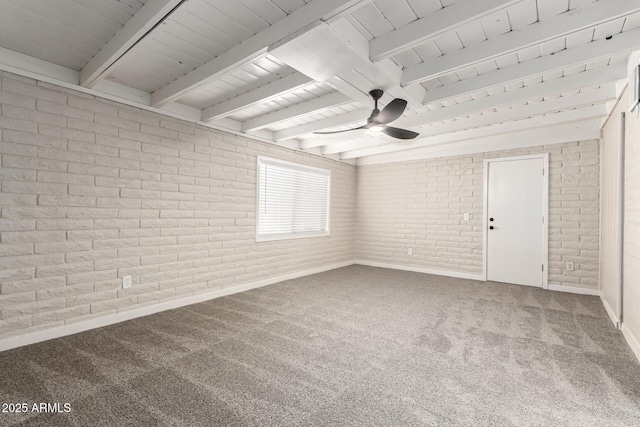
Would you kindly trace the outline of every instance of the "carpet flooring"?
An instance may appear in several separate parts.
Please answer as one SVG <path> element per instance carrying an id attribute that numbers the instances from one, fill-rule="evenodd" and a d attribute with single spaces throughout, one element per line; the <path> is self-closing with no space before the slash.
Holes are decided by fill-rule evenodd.
<path id="1" fill-rule="evenodd" d="M 0 413 L 0 425 L 134 426 L 423 426 L 427 425 L 538 426 L 640 426 L 640 364 L 606 315 L 599 298 L 489 282 L 482 282 L 360 266 L 350 266 L 50 341 L 0 353 L 0 403 L 70 403 L 71 413 Z"/>

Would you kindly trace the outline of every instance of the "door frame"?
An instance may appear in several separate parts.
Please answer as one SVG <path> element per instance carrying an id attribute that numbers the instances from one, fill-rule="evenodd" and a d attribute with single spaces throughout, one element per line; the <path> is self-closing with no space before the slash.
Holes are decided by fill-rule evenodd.
<path id="1" fill-rule="evenodd" d="M 482 274 L 484 281 L 487 281 L 487 263 L 488 241 L 487 237 L 488 221 L 488 191 L 489 165 L 493 163 L 518 160 L 539 159 L 543 159 L 543 215 L 544 219 L 542 233 L 543 231 L 543 262 L 542 289 L 549 289 L 548 276 L 548 229 L 549 217 L 548 213 L 549 205 L 548 201 L 549 193 L 549 153 L 538 154 L 508 157 L 493 158 L 484 160 L 483 171 L 484 175 L 483 182 L 483 270 Z"/>

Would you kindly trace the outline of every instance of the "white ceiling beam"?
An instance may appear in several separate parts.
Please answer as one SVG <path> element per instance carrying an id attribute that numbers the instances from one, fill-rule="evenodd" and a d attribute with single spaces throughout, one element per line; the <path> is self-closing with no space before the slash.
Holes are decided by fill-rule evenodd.
<path id="1" fill-rule="evenodd" d="M 398 143 L 399 140 L 388 137 L 381 136 L 379 137 L 375 137 L 353 141 L 348 141 L 334 144 L 322 147 L 322 155 L 339 154 L 344 152 L 380 146 L 386 146 L 390 144 Z"/>
<path id="2" fill-rule="evenodd" d="M 469 140 L 525 130 L 526 129 L 541 128 L 566 123 L 604 117 L 607 113 L 606 105 L 600 104 L 582 108 L 541 116 L 494 125 L 446 134 L 422 137 L 414 140 L 412 144 L 390 144 L 383 146 L 343 152 L 339 158 L 344 159 L 350 159 L 405 150 L 410 150 L 426 146 L 431 146 Z"/>
<path id="3" fill-rule="evenodd" d="M 370 106 L 372 100 L 368 94 L 364 91 L 357 88 L 347 81 L 341 76 L 335 76 L 324 82 L 337 91 L 348 97 L 354 101 L 360 103 L 364 107 Z"/>
<path id="4" fill-rule="evenodd" d="M 615 85 L 604 87 L 577 94 L 533 103 L 522 107 L 512 108 L 495 112 L 491 111 L 481 115 L 445 123 L 438 123 L 413 130 L 419 131 L 420 138 L 445 134 L 501 123 L 529 118 L 533 116 L 573 109 L 593 104 L 603 104 L 617 98 Z M 336 134 L 315 138 L 300 140 L 300 148 L 305 149 L 316 147 L 323 147 L 323 152 L 338 153 L 344 145 L 345 134 Z M 354 147 L 363 139 L 363 135 L 367 135 L 367 130 L 355 131 L 349 134 L 355 140 Z M 351 148 L 342 151 L 354 150 L 360 148 L 368 148 L 365 143 L 364 147 Z"/>
<path id="5" fill-rule="evenodd" d="M 312 133 L 317 131 L 321 131 L 325 129 L 348 125 L 356 123 L 365 124 L 371 110 L 367 109 L 362 109 L 312 122 L 275 132 L 273 135 L 275 141 L 281 141 L 298 137 L 299 136 Z"/>
<path id="6" fill-rule="evenodd" d="M 411 128 L 428 123 L 464 116 L 471 113 L 490 109 L 550 94 L 559 93 L 587 86 L 619 80 L 626 77 L 626 67 L 625 63 L 620 63 L 541 83 L 535 85 L 458 104 L 401 118 L 392 125 L 399 127 Z M 354 120 L 350 117 L 340 120 L 343 116 L 339 116 L 281 131 L 274 133 L 274 138 L 284 138 L 290 134 L 290 139 L 316 131 L 358 122 L 367 114 L 363 109 L 359 120 Z M 576 106 L 587 104 L 601 102 L 601 97 L 611 98 L 612 94 L 608 89 L 605 94 L 599 89 L 590 94 L 579 94 L 571 97 L 575 97 Z M 299 147 L 306 149 L 325 146 L 335 143 L 335 139 L 330 137 L 322 137 L 302 140 Z M 553 111 L 553 109 L 572 108 L 572 104 L 568 100 L 547 105 L 551 109 L 546 111 Z M 519 111 L 529 111 L 526 109 L 513 109 L 510 114 L 514 116 L 520 115 Z M 535 114 L 534 108 L 541 107 L 529 107 L 530 114 Z M 473 118 L 464 120 L 465 124 L 470 120 L 469 124 L 473 123 Z M 452 123 L 441 126 L 454 126 Z M 464 130 L 469 127 L 462 125 Z"/>
<path id="7" fill-rule="evenodd" d="M 640 11 L 640 3 L 636 0 L 600 0 L 529 26 L 517 31 L 513 31 L 470 47 L 453 52 L 407 68 L 403 71 L 401 85 L 405 86 L 433 79 L 469 66 L 557 38 L 565 36 L 571 33 L 603 23 L 635 12 Z"/>
<path id="8" fill-rule="evenodd" d="M 260 116 L 247 120 L 242 123 L 242 132 L 253 132 L 273 125 L 282 122 L 292 120 L 310 114 L 315 113 L 353 101 L 350 98 L 339 92 L 335 92 L 316 98 L 312 99 Z"/>
<path id="9" fill-rule="evenodd" d="M 617 98 L 616 89 L 614 85 L 587 91 L 569 96 L 559 97 L 526 105 L 484 114 L 450 122 L 444 123 L 438 123 L 428 126 L 416 129 L 423 136 L 436 135 L 504 122 L 523 119 L 537 115 L 556 112 L 580 107 L 591 104 L 599 104 L 608 102 Z"/>
<path id="10" fill-rule="evenodd" d="M 402 69 L 390 59 L 386 59 L 373 63 L 369 57 L 369 41 L 344 17 L 330 26 L 332 32 L 347 46 L 356 54 L 360 61 L 353 69 L 338 74 L 342 80 L 368 98 L 368 93 L 371 89 L 378 88 L 383 89 L 388 97 L 387 102 L 394 98 L 401 98 L 407 100 L 409 108 L 419 110 L 423 109 L 421 102 L 426 92 L 422 86 L 418 85 L 411 88 L 404 88 L 400 86 L 400 82 L 402 74 Z M 341 90 L 338 82 L 328 81 L 329 84 L 335 83 L 334 89 Z M 359 100 L 355 95 L 343 92 L 354 99 Z M 371 105 L 371 99 L 362 101 L 367 105 Z"/>
<path id="11" fill-rule="evenodd" d="M 369 136 L 373 136 L 371 132 L 366 129 L 355 129 L 346 134 L 342 133 L 323 135 L 318 135 L 308 138 L 300 139 L 300 147 L 303 149 L 308 149 L 318 147 L 323 147 L 343 142 L 346 140 L 359 140 Z"/>
<path id="12" fill-rule="evenodd" d="M 440 10 L 374 39 L 369 42 L 370 50 L 370 57 L 372 61 L 378 61 L 406 50 L 442 33 L 484 16 L 512 5 L 523 0 L 462 0 Z"/>
<path id="13" fill-rule="evenodd" d="M 475 112 L 524 101 L 550 94 L 558 93 L 622 79 L 627 77 L 626 63 L 625 62 L 593 69 L 580 73 L 505 92 L 442 108 L 421 113 L 408 117 L 403 117 L 393 124 L 397 127 L 409 127 L 418 126 L 428 123 L 463 116 Z"/>
<path id="14" fill-rule="evenodd" d="M 179 6 L 183 3 L 183 0 L 148 0 L 109 41 L 83 68 L 80 72 L 80 85 L 87 87 L 91 87 L 106 76 L 109 69 L 130 49 L 141 40 Z"/>
<path id="15" fill-rule="evenodd" d="M 303 74 L 295 72 L 294 73 L 247 92 L 223 102 L 207 108 L 202 111 L 202 121 L 208 121 L 222 118 L 231 114 L 241 109 L 265 102 L 301 88 L 313 82 L 313 80 Z"/>
<path id="16" fill-rule="evenodd" d="M 357 165 L 365 165 L 376 164 L 461 155 L 539 146 L 594 139 L 599 139 L 601 131 L 598 118 L 584 121 L 558 125 L 539 129 L 531 129 L 500 135 L 494 135 L 487 137 L 441 145 L 424 147 L 413 150 L 406 150 L 361 158 L 357 159 Z"/>
<path id="17" fill-rule="evenodd" d="M 151 100 L 153 106 L 163 105 L 179 98 L 187 92 L 217 79 L 240 66 L 266 54 L 268 47 L 273 44 L 278 42 L 315 21 L 328 19 L 352 10 L 356 6 L 360 6 L 368 3 L 373 0 L 313 0 L 282 19 L 210 61 L 152 93 Z"/>
<path id="18" fill-rule="evenodd" d="M 388 101 L 393 97 L 406 98 L 412 108 L 422 108 L 422 100 L 426 91 L 421 86 L 417 87 L 423 91 L 416 96 L 416 91 L 407 91 L 399 86 L 402 70 L 390 60 L 382 61 L 374 65 L 370 60 L 368 40 L 344 17 L 330 24 L 319 21 L 308 26 L 269 48 L 269 54 L 289 66 L 319 82 L 325 82 L 344 94 L 363 104 L 370 105 L 371 101 L 367 94 L 372 88 L 380 88 L 388 92 Z"/>
<path id="19" fill-rule="evenodd" d="M 635 29 L 615 36 L 609 40 L 603 39 L 558 52 L 554 55 L 547 55 L 511 66 L 432 89 L 427 91 L 423 102 L 426 104 L 477 92 L 497 86 L 502 86 L 514 82 L 521 81 L 555 71 L 559 71 L 574 65 L 585 64 L 599 59 L 611 57 L 620 53 L 629 52 L 638 47 L 638 40 L 640 40 L 640 29 Z"/>
<path id="20" fill-rule="evenodd" d="M 79 81 L 79 72 L 75 70 L 11 50 L 0 47 L 0 70 L 45 81 L 51 80 L 64 82 L 74 85 L 78 85 Z"/>
<path id="21" fill-rule="evenodd" d="M 219 79 L 228 74 L 244 66 L 267 56 L 267 47 L 250 51 L 245 51 L 243 44 L 239 44 L 210 61 L 190 72 L 157 90 L 151 94 L 151 104 L 156 107 L 160 107 L 169 103 L 177 100 L 190 91 Z"/>

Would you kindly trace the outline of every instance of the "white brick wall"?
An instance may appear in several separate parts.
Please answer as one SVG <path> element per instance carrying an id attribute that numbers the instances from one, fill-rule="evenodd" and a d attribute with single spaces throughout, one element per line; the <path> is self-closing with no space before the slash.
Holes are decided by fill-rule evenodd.
<path id="1" fill-rule="evenodd" d="M 355 203 L 355 167 L 220 132 L 131 107 L 5 73 L 0 73 L 0 284 L 0 338 L 134 308 L 176 298 L 347 261 L 353 254 Z M 332 170 L 331 237 L 255 243 L 255 200 L 256 156 L 261 154 Z M 133 288 L 120 289 L 123 275 L 133 275 Z"/>
<path id="2" fill-rule="evenodd" d="M 356 259 L 468 273 L 482 272 L 482 162 L 484 158 L 550 152 L 550 282 L 597 289 L 598 269 L 598 141 L 589 141 L 479 155 L 370 166 L 359 168 L 236 136 L 10 74 L 0 72 L 0 339 L 208 291 Z M 331 237 L 254 243 L 256 155 L 265 155 L 332 170 Z M 121 277 L 132 274 L 134 285 L 131 289 L 121 290 Z M 575 272 L 562 270 L 566 260 L 575 262 Z M 473 221 L 462 222 L 463 212 L 472 212 Z M 415 252 L 407 257 L 408 246 Z"/>
<path id="3" fill-rule="evenodd" d="M 356 259 L 463 273 L 482 274 L 483 159 L 550 152 L 549 225 L 549 283 L 598 289 L 599 181 L 599 141 L 585 141 L 570 143 L 473 155 L 358 167 L 358 202 L 356 236 Z M 575 263 L 575 271 L 567 271 L 563 268 L 568 260 Z M 464 212 L 472 213 L 472 221 L 463 221 Z M 411 256 L 407 254 L 408 247 L 415 251 Z"/>

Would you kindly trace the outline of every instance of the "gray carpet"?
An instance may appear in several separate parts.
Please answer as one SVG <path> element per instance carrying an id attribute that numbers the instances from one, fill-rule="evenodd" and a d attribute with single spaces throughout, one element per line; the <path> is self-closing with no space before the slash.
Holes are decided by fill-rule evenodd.
<path id="1" fill-rule="evenodd" d="M 526 426 L 640 426 L 640 366 L 618 330 L 614 330 L 598 298 L 495 283 L 488 283 L 367 267 L 351 266 L 222 298 L 35 345 L 0 353 L 0 402 L 71 402 L 71 413 L 0 414 L 0 425 L 126 426 L 284 426 L 288 425 L 381 426 L 465 425 Z"/>

